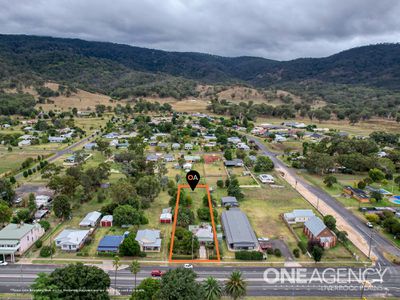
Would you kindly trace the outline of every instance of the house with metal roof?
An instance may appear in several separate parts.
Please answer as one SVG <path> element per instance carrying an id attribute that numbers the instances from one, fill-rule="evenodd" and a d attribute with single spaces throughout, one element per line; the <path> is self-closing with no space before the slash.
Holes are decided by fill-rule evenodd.
<path id="1" fill-rule="evenodd" d="M 86 240 L 90 234 L 91 230 L 66 229 L 65 229 L 54 239 L 56 246 L 57 247 L 58 247 L 65 251 L 77 251 L 81 249 L 83 247 Z"/>
<path id="2" fill-rule="evenodd" d="M 241 159 L 234 159 L 232 160 L 228 160 L 224 161 L 224 165 L 227 167 L 243 167 L 244 165 L 243 160 Z"/>
<path id="3" fill-rule="evenodd" d="M 304 232 L 307 236 L 309 240 L 314 240 L 318 241 L 321 246 L 322 247 L 326 248 L 330 248 L 336 245 L 337 239 L 336 235 L 329 229 L 319 217 L 313 216 L 315 217 L 312 217 L 304 223 Z"/>
<path id="4" fill-rule="evenodd" d="M 259 248 L 259 244 L 255 234 L 245 213 L 243 213 L 240 209 L 236 208 L 232 208 L 227 210 L 222 213 L 221 219 L 225 237 L 229 250 L 256 250 Z"/>
<path id="5" fill-rule="evenodd" d="M 16 224 L 10 223 L 1 230 L 0 231 L 0 255 L 3 255 L 3 261 L 5 261 L 5 255 L 11 255 L 11 261 L 14 262 L 15 260 L 15 255 L 21 255 L 27 250 L 43 235 L 45 231 L 38 223 L 34 224 Z"/>
<path id="6" fill-rule="evenodd" d="M 119 236 L 113 235 L 114 236 L 108 235 L 106 235 L 101 239 L 97 248 L 97 252 L 112 252 L 117 253 L 119 249 L 119 247 L 123 241 L 124 240 L 124 236 Z"/>
<path id="7" fill-rule="evenodd" d="M 156 230 L 146 229 L 144 230 L 138 230 L 136 236 L 135 240 L 139 243 L 140 247 L 141 252 L 160 252 L 161 248 L 161 243 L 162 239 L 160 237 L 160 230 Z"/>
<path id="8" fill-rule="evenodd" d="M 84 227 L 96 227 L 100 219 L 102 213 L 95 211 L 92 212 L 88 213 L 84 218 L 79 224 L 79 226 Z"/>
<path id="9" fill-rule="evenodd" d="M 159 158 L 156 154 L 148 154 L 146 158 L 146 161 L 150 161 L 154 162 L 158 161 L 158 157 Z"/>
<path id="10" fill-rule="evenodd" d="M 230 196 L 226 196 L 221 198 L 221 202 L 222 206 L 227 207 L 237 207 L 239 206 L 239 202 L 237 201 L 236 197 Z"/>
<path id="11" fill-rule="evenodd" d="M 191 231 L 201 244 L 212 243 L 214 242 L 214 236 L 213 229 L 211 225 L 207 223 L 203 223 L 199 225 L 189 225 L 188 230 Z M 222 241 L 222 235 L 221 233 L 217 233 L 217 239 L 218 241 Z"/>
<path id="12" fill-rule="evenodd" d="M 315 216 L 314 212 L 310 209 L 294 209 L 292 212 L 284 213 L 284 217 L 285 221 L 289 224 L 303 223 L 307 221 L 311 218 Z"/>

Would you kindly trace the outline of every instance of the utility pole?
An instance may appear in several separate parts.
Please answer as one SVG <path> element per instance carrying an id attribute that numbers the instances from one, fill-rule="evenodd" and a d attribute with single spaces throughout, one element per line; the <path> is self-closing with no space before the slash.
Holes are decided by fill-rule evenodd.
<path id="1" fill-rule="evenodd" d="M 318 196 L 317 198 L 317 212 L 319 209 L 319 200 L 320 200 Z"/>
<path id="2" fill-rule="evenodd" d="M 192 261 L 193 259 L 193 232 L 192 234 Z"/>

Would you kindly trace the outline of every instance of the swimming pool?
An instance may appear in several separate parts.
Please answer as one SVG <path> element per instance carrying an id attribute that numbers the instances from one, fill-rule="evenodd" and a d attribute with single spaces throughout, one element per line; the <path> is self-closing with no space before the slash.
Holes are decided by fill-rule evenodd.
<path id="1" fill-rule="evenodd" d="M 400 195 L 396 195 L 398 196 L 394 196 L 389 199 L 392 203 L 399 204 L 400 206 Z"/>

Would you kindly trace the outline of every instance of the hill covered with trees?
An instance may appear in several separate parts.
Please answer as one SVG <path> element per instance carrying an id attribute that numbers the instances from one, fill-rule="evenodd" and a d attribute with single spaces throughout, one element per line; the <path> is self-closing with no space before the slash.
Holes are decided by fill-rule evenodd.
<path id="1" fill-rule="evenodd" d="M 389 117 L 395 116 L 399 109 L 400 101 L 400 44 L 381 44 L 355 48 L 324 58 L 304 58 L 287 61 L 278 61 L 255 57 L 226 57 L 197 53 L 185 53 L 156 50 L 111 43 L 86 41 L 82 40 L 18 35 L 0 35 L 0 88 L 17 88 L 28 85 L 40 85 L 47 81 L 55 81 L 68 87 L 106 94 L 116 99 L 155 95 L 180 99 L 187 97 L 196 97 L 199 93 L 196 89 L 197 84 L 221 84 L 225 85 L 240 84 L 254 87 L 260 90 L 283 88 L 301 97 L 305 103 L 311 103 L 317 99 L 322 99 L 330 105 L 328 113 L 334 113 L 347 116 L 353 112 L 361 116 L 377 115 Z"/>

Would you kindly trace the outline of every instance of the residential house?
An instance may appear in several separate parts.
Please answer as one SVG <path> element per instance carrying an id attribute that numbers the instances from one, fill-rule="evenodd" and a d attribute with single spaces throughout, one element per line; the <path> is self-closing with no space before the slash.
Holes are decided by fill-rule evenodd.
<path id="1" fill-rule="evenodd" d="M 50 143 L 64 143 L 62 142 L 66 141 L 67 138 L 66 137 L 58 136 L 50 136 L 48 139 Z"/>
<path id="2" fill-rule="evenodd" d="M 228 160 L 224 161 L 224 165 L 227 167 L 243 167 L 244 165 L 243 160 L 241 159 L 234 159 L 232 160 Z"/>
<path id="3" fill-rule="evenodd" d="M 37 221 L 39 221 L 49 213 L 49 210 L 47 209 L 39 209 L 41 210 L 37 210 L 34 215 L 34 219 Z"/>
<path id="4" fill-rule="evenodd" d="M 319 217 L 313 216 L 315 217 L 312 217 L 304 223 L 304 232 L 307 236 L 309 240 L 314 240 L 318 241 L 322 248 L 330 248 L 335 246 L 337 241 L 337 237 L 336 236 L 323 222 Z"/>
<path id="5" fill-rule="evenodd" d="M 250 149 L 250 148 L 247 144 L 243 143 L 238 143 L 237 146 L 237 148 L 245 151 L 249 151 Z"/>
<path id="6" fill-rule="evenodd" d="M 182 168 L 187 172 L 191 170 L 192 168 L 192 163 L 186 162 L 188 163 L 183 164 Z"/>
<path id="7" fill-rule="evenodd" d="M 287 138 L 281 135 L 275 135 L 275 137 L 274 141 L 277 142 L 283 142 L 287 141 Z"/>
<path id="8" fill-rule="evenodd" d="M 116 253 L 119 251 L 119 247 L 123 241 L 124 240 L 124 236 L 116 235 L 105 235 L 100 241 L 97 248 L 97 252 L 109 252 Z"/>
<path id="9" fill-rule="evenodd" d="M 239 202 L 237 201 L 236 197 L 230 196 L 226 196 L 221 198 L 221 205 L 225 207 L 237 207 L 239 206 Z"/>
<path id="10" fill-rule="evenodd" d="M 364 203 L 369 202 L 369 198 L 367 194 L 362 190 L 357 188 L 354 188 L 350 186 L 346 186 L 343 188 L 343 192 L 348 195 L 349 195 L 360 202 Z"/>
<path id="11" fill-rule="evenodd" d="M 89 213 L 82 219 L 82 220 L 79 224 L 79 226 L 84 227 L 96 227 L 98 224 L 101 217 L 101 213 L 96 211 L 94 211 Z"/>
<path id="12" fill-rule="evenodd" d="M 81 249 L 83 247 L 86 240 L 90 234 L 92 230 L 85 230 L 69 229 L 65 229 L 54 239 L 56 246 L 57 247 L 58 247 L 65 251 L 77 251 Z"/>
<path id="13" fill-rule="evenodd" d="M 241 142 L 241 139 L 237 137 L 228 137 L 227 140 L 228 143 L 237 144 Z"/>
<path id="14" fill-rule="evenodd" d="M 155 162 L 157 162 L 159 157 L 155 154 L 148 154 L 146 158 L 146 161 Z"/>
<path id="15" fill-rule="evenodd" d="M 118 139 L 114 139 L 108 144 L 112 147 L 116 147 L 119 143 L 119 140 Z"/>
<path id="16" fill-rule="evenodd" d="M 272 175 L 268 174 L 261 174 L 258 176 L 260 181 L 265 184 L 266 183 L 268 183 L 273 184 L 274 182 L 274 177 Z"/>
<path id="17" fill-rule="evenodd" d="M 222 214 L 221 219 L 225 237 L 229 250 L 258 250 L 259 246 L 258 241 L 254 232 L 246 215 L 240 209 L 236 208 L 232 208 L 228 210 L 225 210 Z"/>
<path id="18" fill-rule="evenodd" d="M 172 150 L 179 150 L 181 146 L 180 145 L 179 143 L 173 143 L 171 146 Z"/>
<path id="19" fill-rule="evenodd" d="M 92 150 L 96 148 L 98 146 L 97 143 L 93 142 L 89 142 L 91 143 L 87 143 L 84 147 L 84 149 L 88 150 Z"/>
<path id="20" fill-rule="evenodd" d="M 19 142 L 18 143 L 18 147 L 28 146 L 31 145 L 31 140 L 23 140 Z"/>
<path id="21" fill-rule="evenodd" d="M 4 261 L 5 255 L 11 255 L 11 261 L 14 262 L 15 260 L 15 255 L 21 255 L 25 253 L 39 238 L 43 236 L 45 230 L 38 223 L 32 224 L 27 224 L 23 223 L 19 224 L 10 223 L 2 229 L 0 231 L 0 255 L 2 255 Z"/>
<path id="22" fill-rule="evenodd" d="M 314 212 L 312 210 L 308 209 L 294 209 L 292 212 L 284 213 L 284 217 L 285 221 L 289 224 L 303 223 L 307 221 L 311 218 L 315 216 Z"/>
<path id="23" fill-rule="evenodd" d="M 119 137 L 119 134 L 115 132 L 110 132 L 112 133 L 108 133 L 102 136 L 105 138 L 108 139 L 115 139 Z"/>
<path id="24" fill-rule="evenodd" d="M 161 245 L 160 230 L 156 230 L 146 229 L 144 230 L 138 230 L 136 236 L 135 240 L 139 243 L 140 247 L 141 252 L 160 252 L 161 249 Z"/>
<path id="25" fill-rule="evenodd" d="M 197 162 L 201 160 L 201 157 L 197 155 L 185 155 L 184 158 L 185 161 L 187 162 L 194 163 L 192 162 Z"/>
<path id="26" fill-rule="evenodd" d="M 189 143 L 187 143 L 184 145 L 184 149 L 187 150 L 193 150 L 193 144 Z"/>
<path id="27" fill-rule="evenodd" d="M 164 157 L 164 161 L 167 162 L 171 162 L 175 161 L 175 159 L 174 155 L 170 154 L 165 154 Z"/>
<path id="28" fill-rule="evenodd" d="M 104 215 L 100 221 L 100 226 L 103 227 L 112 227 L 113 225 L 113 216 L 111 215 L 105 215 L 105 217 Z"/>
<path id="29" fill-rule="evenodd" d="M 214 241 L 214 234 L 213 229 L 211 225 L 207 223 L 203 223 L 199 225 L 189 225 L 188 230 L 192 232 L 197 238 L 201 245 L 202 244 L 206 244 L 213 243 Z M 217 235 L 217 239 L 218 241 L 222 242 L 222 234 L 220 233 L 218 234 Z"/>

